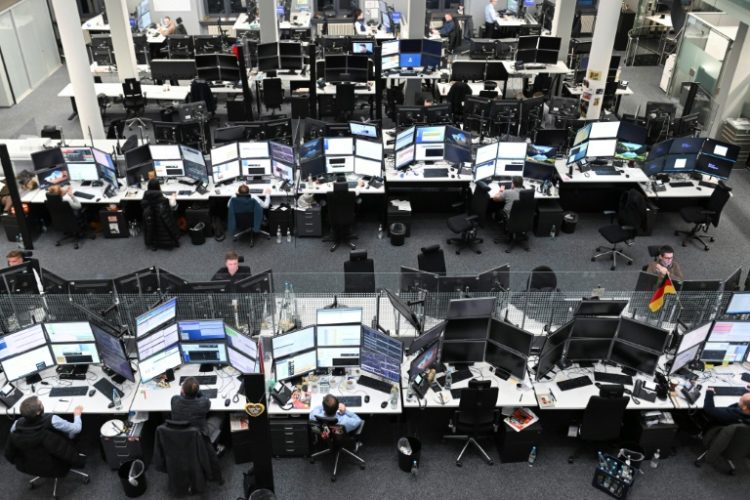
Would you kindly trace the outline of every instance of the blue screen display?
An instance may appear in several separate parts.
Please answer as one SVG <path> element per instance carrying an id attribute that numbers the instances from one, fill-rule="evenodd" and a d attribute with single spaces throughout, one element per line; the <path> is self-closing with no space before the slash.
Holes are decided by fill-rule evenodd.
<path id="1" fill-rule="evenodd" d="M 401 53 L 400 56 L 400 67 L 404 68 L 407 67 L 418 67 L 422 66 L 421 61 L 421 53 Z"/>

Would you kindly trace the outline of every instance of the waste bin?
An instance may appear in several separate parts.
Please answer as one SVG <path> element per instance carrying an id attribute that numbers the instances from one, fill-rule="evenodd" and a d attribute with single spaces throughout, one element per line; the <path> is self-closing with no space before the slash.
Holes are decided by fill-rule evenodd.
<path id="1" fill-rule="evenodd" d="M 201 245 L 205 243 L 206 239 L 204 229 L 205 231 L 205 223 L 199 222 L 194 226 L 189 229 L 189 233 L 191 241 L 193 245 Z"/>
<path id="2" fill-rule="evenodd" d="M 421 441 L 414 437 L 399 438 L 398 454 L 399 468 L 404 471 L 412 473 L 414 476 L 417 473 L 419 464 L 421 449 Z M 409 447 L 405 451 L 402 447 L 401 444 L 404 439 L 408 440 Z M 406 452 L 410 450 L 410 454 Z"/>
<path id="3" fill-rule="evenodd" d="M 578 215 L 573 212 L 565 212 L 563 215 L 563 219 L 561 227 L 562 232 L 569 234 L 575 233 L 575 229 L 578 222 Z"/>
<path id="4" fill-rule="evenodd" d="M 118 470 L 118 474 L 124 489 L 125 495 L 130 498 L 139 497 L 146 491 L 145 463 L 141 460 L 133 460 L 123 463 Z"/>
<path id="5" fill-rule="evenodd" d="M 394 246 L 401 246 L 404 244 L 406 233 L 406 225 L 402 223 L 398 222 L 391 224 L 389 229 L 391 244 Z"/>

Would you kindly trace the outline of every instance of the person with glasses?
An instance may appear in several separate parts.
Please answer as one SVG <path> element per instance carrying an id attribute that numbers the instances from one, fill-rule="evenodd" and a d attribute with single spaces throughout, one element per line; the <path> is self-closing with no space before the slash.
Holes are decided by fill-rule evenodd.
<path id="1" fill-rule="evenodd" d="M 684 276 L 679 264 L 674 258 L 674 250 L 670 245 L 665 245 L 659 248 L 659 253 L 655 261 L 649 263 L 646 269 L 646 272 L 658 275 L 659 279 L 657 286 L 661 286 L 665 276 L 669 274 L 671 281 L 684 281 Z"/>

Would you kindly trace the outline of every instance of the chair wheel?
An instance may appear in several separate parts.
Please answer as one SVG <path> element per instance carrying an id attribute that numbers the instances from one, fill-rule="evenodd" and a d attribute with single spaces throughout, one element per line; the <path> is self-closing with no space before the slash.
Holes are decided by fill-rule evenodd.
<path id="1" fill-rule="evenodd" d="M 711 242 L 715 242 L 715 238 L 714 237 L 710 237 L 709 240 Z"/>
<path id="2" fill-rule="evenodd" d="M 83 480 L 83 484 L 89 484 L 90 482 L 90 477 L 89 479 L 88 477 Z"/>
<path id="3" fill-rule="evenodd" d="M 456 255 L 460 255 L 460 250 L 456 250 Z"/>
<path id="4" fill-rule="evenodd" d="M 316 462 L 315 459 L 309 459 L 309 463 L 312 464 L 314 464 Z"/>
<path id="5" fill-rule="evenodd" d="M 509 253 L 512 251 L 510 249 L 506 249 L 505 252 L 505 253 Z"/>
<path id="6" fill-rule="evenodd" d="M 694 463 L 695 466 L 700 468 L 702 465 L 701 461 L 699 460 L 695 460 Z"/>
<path id="7" fill-rule="evenodd" d="M 631 261 L 627 261 L 627 265 L 631 265 L 634 263 Z"/>
<path id="8" fill-rule="evenodd" d="M 595 262 L 596 259 L 593 257 L 591 259 L 592 262 Z"/>
<path id="9" fill-rule="evenodd" d="M 462 467 L 462 463 L 460 461 L 456 461 L 456 466 L 458 467 Z"/>
<path id="10" fill-rule="evenodd" d="M 79 247 L 79 246 L 77 243 L 73 245 L 74 250 L 75 249 L 78 249 Z"/>
<path id="11" fill-rule="evenodd" d="M 61 245 L 60 242 L 56 242 L 55 246 L 60 246 Z"/>
<path id="12" fill-rule="evenodd" d="M 679 231 L 674 231 L 674 235 L 677 236 L 679 236 L 680 232 L 679 234 Z"/>
<path id="13" fill-rule="evenodd" d="M 494 466 L 494 461 L 490 460 L 488 463 L 488 465 L 492 466 L 493 464 Z"/>
<path id="14" fill-rule="evenodd" d="M 360 469 L 362 470 L 365 470 L 365 465 L 360 465 Z"/>
<path id="15" fill-rule="evenodd" d="M 336 476 L 331 476 L 331 482 L 335 482 L 336 480 Z"/>
<path id="16" fill-rule="evenodd" d="M 596 250 L 598 252 L 600 252 L 601 251 L 601 247 L 597 247 Z"/>
<path id="17" fill-rule="evenodd" d="M 707 248 L 704 248 L 704 251 L 709 251 L 709 247 L 705 247 Z"/>
<path id="18" fill-rule="evenodd" d="M 36 485 L 35 483 L 29 483 L 28 486 L 29 490 L 31 490 L 35 489 Z"/>
<path id="19" fill-rule="evenodd" d="M 610 270 L 614 271 L 616 268 L 615 266 L 611 266 L 610 269 Z"/>
<path id="20" fill-rule="evenodd" d="M 568 463 L 571 464 L 575 463 L 574 462 L 574 458 L 573 457 L 569 457 L 568 459 Z"/>
<path id="21" fill-rule="evenodd" d="M 686 242 L 682 242 L 682 247 L 686 247 L 687 246 Z"/>

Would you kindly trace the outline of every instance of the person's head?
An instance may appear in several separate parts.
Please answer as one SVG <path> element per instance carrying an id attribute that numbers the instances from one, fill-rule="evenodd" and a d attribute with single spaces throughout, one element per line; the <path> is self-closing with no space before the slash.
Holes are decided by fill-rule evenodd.
<path id="1" fill-rule="evenodd" d="M 339 406 L 339 402 L 337 398 L 331 394 L 327 394 L 323 399 L 323 407 L 325 415 L 329 417 L 333 417 L 335 416 Z"/>
<path id="2" fill-rule="evenodd" d="M 658 258 L 661 265 L 668 266 L 672 264 L 674 256 L 674 250 L 670 245 L 665 245 L 661 247 L 660 246 Z"/>
<path id="3" fill-rule="evenodd" d="M 157 179 L 152 179 L 148 181 L 147 190 L 152 191 L 161 191 L 160 183 L 159 183 Z"/>
<path id="4" fill-rule="evenodd" d="M 742 413 L 746 415 L 750 415 L 750 393 L 745 393 L 742 397 L 741 395 L 738 405 Z"/>
<path id="5" fill-rule="evenodd" d="M 42 403 L 37 396 L 30 396 L 23 401 L 20 406 L 20 413 L 23 418 L 28 421 L 33 421 L 41 417 L 44 413 L 44 408 Z"/>
<path id="6" fill-rule="evenodd" d="M 63 194 L 62 191 L 61 187 L 59 185 L 53 184 L 48 187 L 47 192 L 54 195 L 59 195 L 59 196 Z"/>
<path id="7" fill-rule="evenodd" d="M 360 20 L 364 18 L 364 15 L 362 10 L 360 9 L 355 9 L 353 12 L 352 17 L 356 20 Z"/>
<path id="8" fill-rule="evenodd" d="M 489 0 L 489 4 L 495 5 L 497 1 L 498 0 Z"/>
<path id="9" fill-rule="evenodd" d="M 237 193 L 240 195 L 249 195 L 250 193 L 250 191 L 249 186 L 243 183 L 238 188 L 238 189 Z"/>
<path id="10" fill-rule="evenodd" d="M 177 17 L 175 20 L 176 24 L 178 24 L 178 25 L 183 23 L 183 21 L 181 17 Z"/>
<path id="11" fill-rule="evenodd" d="M 164 16 L 163 19 L 163 25 L 168 25 L 172 22 L 170 17 L 168 16 Z"/>
<path id="12" fill-rule="evenodd" d="M 449 22 L 453 20 L 452 15 L 450 14 L 445 14 L 444 19 L 445 22 Z"/>
<path id="13" fill-rule="evenodd" d="M 181 393 L 184 397 L 189 398 L 195 398 L 200 390 L 200 385 L 195 377 L 188 377 L 183 383 L 181 387 Z"/>
<path id="14" fill-rule="evenodd" d="M 6 254 L 6 258 L 7 264 L 10 267 L 22 264 L 24 261 L 24 255 L 22 251 L 18 250 L 12 250 Z"/>
<path id="15" fill-rule="evenodd" d="M 523 187 L 523 177 L 519 176 L 513 176 L 512 179 L 512 186 L 517 189 Z"/>
<path id="16" fill-rule="evenodd" d="M 229 250 L 225 255 L 225 265 L 227 270 L 229 274 L 233 276 L 238 270 L 239 266 L 239 255 L 233 250 Z"/>

